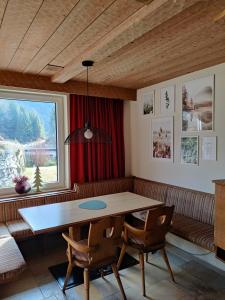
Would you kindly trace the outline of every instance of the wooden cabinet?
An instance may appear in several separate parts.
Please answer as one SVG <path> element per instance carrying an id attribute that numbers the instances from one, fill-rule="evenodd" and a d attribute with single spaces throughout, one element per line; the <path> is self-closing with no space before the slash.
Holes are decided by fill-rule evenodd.
<path id="1" fill-rule="evenodd" d="M 215 184 L 215 222 L 214 233 L 215 237 L 216 255 L 217 257 L 225 262 L 225 180 L 217 180 L 213 181 Z"/>

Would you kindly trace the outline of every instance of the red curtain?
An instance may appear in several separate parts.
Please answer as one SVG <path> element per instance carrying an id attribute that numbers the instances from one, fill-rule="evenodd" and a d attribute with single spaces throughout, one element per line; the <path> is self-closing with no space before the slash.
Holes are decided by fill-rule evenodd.
<path id="1" fill-rule="evenodd" d="M 92 127 L 101 128 L 105 130 L 112 138 L 112 144 L 100 144 L 96 143 L 84 144 L 70 144 L 70 161 L 71 187 L 75 183 L 91 182 L 99 180 L 121 177 L 125 176 L 125 160 L 124 145 L 123 122 L 123 100 L 108 99 L 93 97 L 89 97 L 78 95 L 70 95 L 70 132 L 77 128 L 83 128 L 86 121 L 90 120 Z"/>

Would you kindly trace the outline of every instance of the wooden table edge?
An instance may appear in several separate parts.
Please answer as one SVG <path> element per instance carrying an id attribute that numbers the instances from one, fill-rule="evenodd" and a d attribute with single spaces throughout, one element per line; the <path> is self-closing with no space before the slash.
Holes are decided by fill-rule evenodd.
<path id="1" fill-rule="evenodd" d="M 57 226 L 44 229 L 37 230 L 33 230 L 29 223 L 23 215 L 21 211 L 23 208 L 18 209 L 19 214 L 20 214 L 23 219 L 29 226 L 34 235 L 37 235 L 57 231 L 68 228 L 73 226 L 85 224 L 90 223 L 90 222 L 99 220 L 105 217 L 114 216 L 121 216 L 132 213 L 147 210 L 152 209 L 160 206 L 164 206 L 165 204 L 166 203 L 156 200 L 154 200 L 160 202 L 160 203 L 144 207 L 143 207 L 140 209 L 132 209 L 125 212 L 110 214 L 108 214 L 103 217 L 101 217 L 91 218 L 84 221 L 75 222 L 66 224 L 61 226 Z M 155 199 L 150 199 L 153 200 Z"/>

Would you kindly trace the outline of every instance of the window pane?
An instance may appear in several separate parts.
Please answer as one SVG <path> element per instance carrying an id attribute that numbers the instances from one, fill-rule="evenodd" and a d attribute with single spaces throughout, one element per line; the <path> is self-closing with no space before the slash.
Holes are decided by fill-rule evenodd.
<path id="1" fill-rule="evenodd" d="M 58 182 L 57 151 L 56 116 L 56 102 L 42 102 L 23 100 L 0 99 L 0 188 L 4 188 L 13 187 L 12 178 L 16 175 L 27 175 L 31 184 L 32 184 L 34 173 L 37 165 L 40 167 L 43 184 L 44 183 Z"/>

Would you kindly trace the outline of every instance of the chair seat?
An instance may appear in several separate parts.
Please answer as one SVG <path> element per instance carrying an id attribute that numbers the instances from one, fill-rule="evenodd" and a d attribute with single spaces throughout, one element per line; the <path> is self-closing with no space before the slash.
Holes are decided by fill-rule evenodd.
<path id="1" fill-rule="evenodd" d="M 212 225 L 206 224 L 203 223 L 191 218 L 178 214 L 174 214 L 172 225 L 172 227 L 170 231 L 171 232 L 185 239 L 197 244 L 198 245 L 211 251 L 214 251 L 214 228 Z"/>
<path id="2" fill-rule="evenodd" d="M 86 253 L 81 252 L 74 249 L 72 249 L 72 252 L 74 259 L 80 262 L 85 264 L 86 262 L 88 265 L 88 254 Z M 86 239 L 82 240 L 81 241 L 80 239 L 79 244 L 85 245 L 88 245 L 88 240 Z"/>
<path id="3" fill-rule="evenodd" d="M 7 227 L 4 223 L 0 223 L 0 240 L 1 238 L 10 237 L 11 236 L 9 231 Z"/>
<path id="4" fill-rule="evenodd" d="M 145 245 L 143 239 L 139 238 L 136 236 L 132 236 L 130 232 L 129 239 L 129 245 L 145 253 L 158 250 L 164 247 L 165 246 L 165 242 L 162 243 L 149 246 Z M 144 226 L 144 222 L 138 218 L 135 217 L 134 218 L 133 213 L 129 219 L 129 224 L 133 226 L 135 226 L 136 229 L 143 230 Z M 124 237 L 124 234 L 123 235 Z"/>
<path id="5" fill-rule="evenodd" d="M 33 236 L 33 234 L 28 224 L 22 220 L 12 220 L 14 221 L 10 221 L 6 222 L 8 229 L 11 234 L 16 240 L 20 240 L 28 237 Z"/>
<path id="6" fill-rule="evenodd" d="M 1 248 L 0 255 L 0 283 L 5 283 L 10 281 L 16 277 L 25 269 L 26 265 L 26 264 L 20 251 L 13 237 L 6 237 L 0 239 L 0 250 Z"/>
<path id="7" fill-rule="evenodd" d="M 72 254 L 77 265 L 78 265 L 83 268 L 87 267 L 90 269 L 95 268 L 96 266 L 99 268 L 103 267 L 109 264 L 111 264 L 117 260 L 115 257 L 104 258 L 104 260 L 102 261 L 98 261 L 94 264 L 91 264 L 89 260 L 89 256 L 88 253 L 85 253 L 72 249 Z M 88 240 L 86 239 L 78 241 L 80 242 L 78 243 L 81 244 L 88 246 Z M 68 253 L 68 250 L 67 251 Z"/>
<path id="8" fill-rule="evenodd" d="M 142 251 L 144 253 L 146 253 L 156 251 L 165 247 L 165 242 L 163 243 L 153 245 L 149 246 L 150 245 L 145 245 L 142 240 L 137 238 L 138 237 L 135 237 L 131 238 L 133 237 L 129 238 L 129 245 L 132 247 Z"/>

